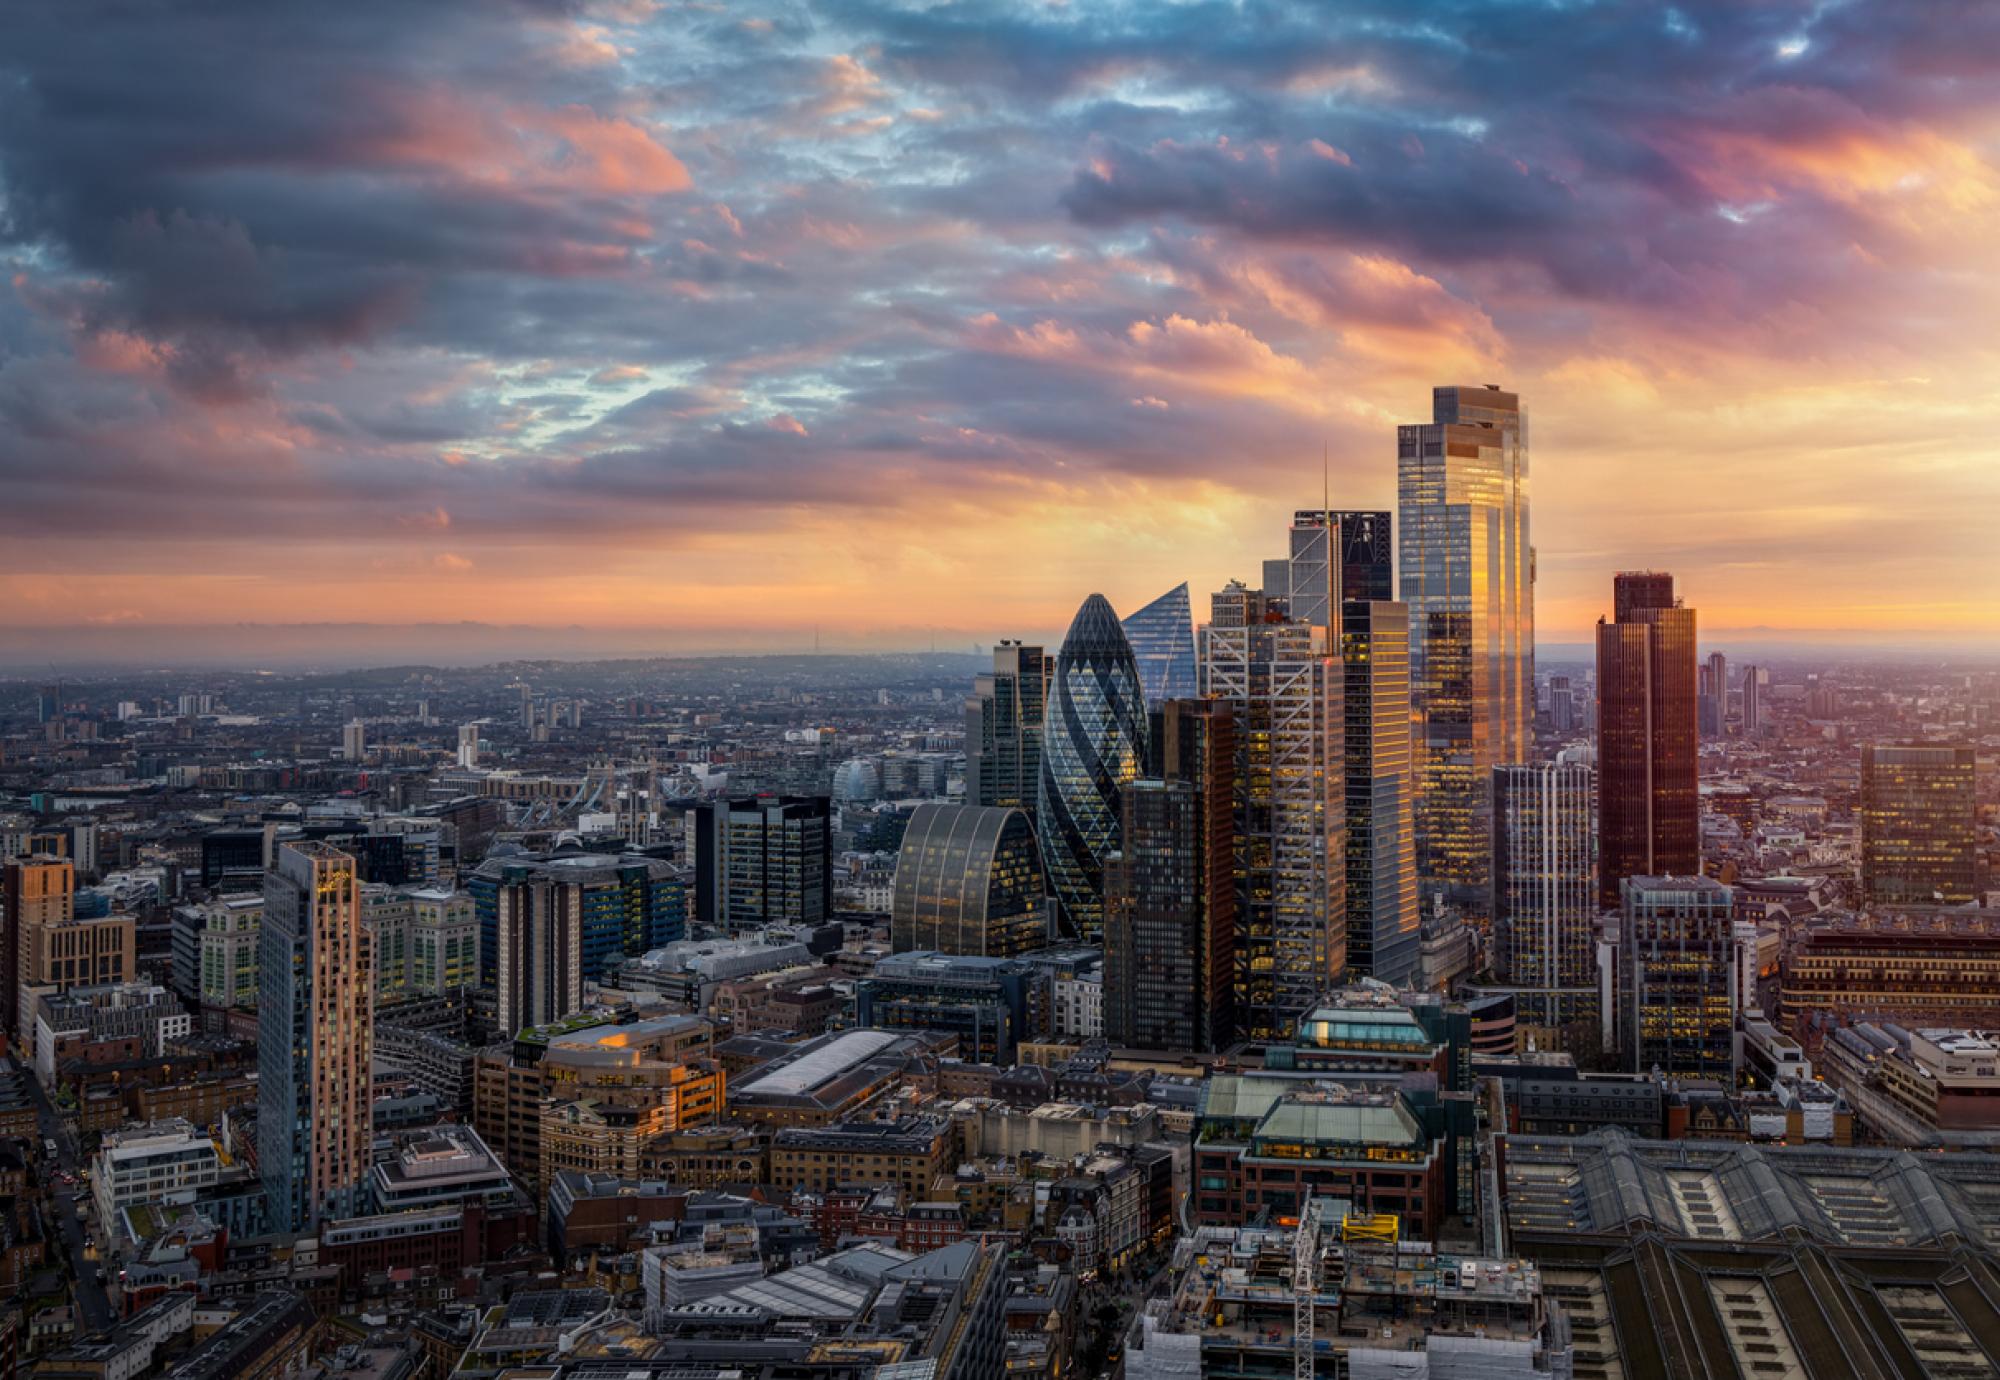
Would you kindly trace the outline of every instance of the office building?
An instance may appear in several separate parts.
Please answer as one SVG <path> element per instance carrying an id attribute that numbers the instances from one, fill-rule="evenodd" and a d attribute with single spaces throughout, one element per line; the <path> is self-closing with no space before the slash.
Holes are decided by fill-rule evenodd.
<path id="1" fill-rule="evenodd" d="M 366 759 L 366 725 L 361 719 L 354 719 L 344 725 L 342 737 L 342 758 L 350 762 L 360 762 Z"/>
<path id="2" fill-rule="evenodd" d="M 1976 752 L 1972 747 L 1941 744 L 1915 745 L 1872 744 L 1863 746 L 1859 820 L 1861 831 L 1861 876 L 1863 903 L 1874 906 L 1964 904 L 1978 896 L 1978 806 L 1975 788 Z"/>
<path id="3" fill-rule="evenodd" d="M 927 803 L 915 809 L 905 830 L 897 862 L 891 909 L 892 948 L 898 952 L 919 949 L 1002 958 L 1042 947 L 1048 943 L 1048 904 L 1035 834 L 1027 813 L 1017 809 Z"/>
<path id="4" fill-rule="evenodd" d="M 1727 660 L 1723 653 L 1718 651 L 1710 654 L 1700 668 L 1697 692 L 1699 731 L 1703 738 L 1718 739 L 1724 736 L 1727 714 Z"/>
<path id="5" fill-rule="evenodd" d="M 661 860 L 637 855 L 559 854 L 490 858 L 479 867 L 468 883 L 483 940 L 490 931 L 493 945 L 493 972 L 501 1027 L 506 1033 L 561 1019 L 582 1007 L 584 986 L 601 981 L 623 961 L 684 938 L 686 931 L 686 885 L 680 870 Z"/>
<path id="6" fill-rule="evenodd" d="M 1291 620 L 1326 629 L 1336 622 L 1336 606 L 1343 601 L 1393 601 L 1392 515 L 1385 511 L 1307 510 L 1296 511 L 1289 534 L 1289 555 L 1263 563 L 1263 588 L 1267 601 L 1282 608 Z"/>
<path id="7" fill-rule="evenodd" d="M 1345 827 L 1345 735 L 1341 663 L 1311 626 L 1285 619 L 1259 591 L 1235 582 L 1212 597 L 1211 622 L 1201 630 L 1203 693 L 1231 706 L 1238 752 L 1235 773 L 1237 1008 L 1238 1035 L 1256 1039 L 1288 1038 L 1298 1019 L 1346 972 Z"/>
<path id="8" fill-rule="evenodd" d="M 1134 781 L 1123 798 L 1123 847 L 1108 868 L 1104 967 L 1102 981 L 1104 1035 L 1116 1046 L 1155 1050 L 1217 1051 L 1229 1045 L 1234 1033 L 1235 942 L 1234 813 L 1236 748 L 1233 711 L 1225 701 L 1171 699 L 1162 708 L 1157 749 L 1162 760 L 1162 777 Z"/>
<path id="9" fill-rule="evenodd" d="M 993 649 L 993 672 L 975 678 L 973 695 L 966 700 L 966 802 L 984 807 L 1020 809 L 1034 815 L 1039 790 L 1044 719 L 1049 680 L 1054 663 L 1039 646 L 1003 641 Z"/>
<path id="10" fill-rule="evenodd" d="M 1570 676 L 1553 674 L 1548 681 L 1549 696 L 1550 726 L 1557 735 L 1566 735 L 1574 731 L 1577 726 L 1575 690 Z"/>
<path id="11" fill-rule="evenodd" d="M 761 796 L 699 805 L 695 810 L 697 914 L 702 924 L 737 933 L 773 924 L 819 925 L 832 916 L 832 823 L 829 797 Z"/>
<path id="12" fill-rule="evenodd" d="M 437 995 L 480 985 L 479 950 L 479 922 L 475 900 L 468 892 L 422 889 L 410 893 L 411 909 L 408 988 L 414 992 Z"/>
<path id="13" fill-rule="evenodd" d="M 464 770 L 473 770 L 478 768 L 480 749 L 480 726 L 476 723 L 467 723 L 458 727 L 457 766 Z"/>
<path id="14" fill-rule="evenodd" d="M 1056 905 L 1056 934 L 1095 942 L 1102 933 L 1104 859 L 1119 846 L 1120 790 L 1137 776 L 1147 757 L 1148 718 L 1133 653 L 1111 604 L 1100 594 L 1091 594 L 1074 617 L 1057 658 L 1052 680 L 1042 751 L 1037 827 L 1044 866 Z"/>
<path id="15" fill-rule="evenodd" d="M 1534 555 L 1530 540 L 1527 425 L 1516 394 L 1496 388 L 1451 386 L 1434 389 L 1432 422 L 1398 427 L 1400 597 L 1409 606 L 1412 696 L 1417 772 L 1417 864 L 1423 904 L 1442 899 L 1477 920 L 1490 902 L 1490 785 L 1493 766 L 1527 760 L 1534 704 Z"/>
<path id="16" fill-rule="evenodd" d="M 1700 873 L 1700 831 L 1697 777 L 1696 614 L 1674 596 L 1672 575 L 1661 572 L 1623 572 L 1614 577 L 1614 621 L 1597 623 L 1597 680 L 1599 905 L 1608 910 L 1618 905 L 1621 881 L 1628 876 L 1693 875 Z"/>
<path id="17" fill-rule="evenodd" d="M 1863 1015 L 1909 1027 L 1962 1026 L 1983 1030 L 2000 1029 L 2000 923 L 1987 911 L 1949 911 L 1862 919 L 1808 927 L 1788 940 L 1781 959 L 1779 1025 L 1798 1032 L 1841 1024 Z"/>
<path id="18" fill-rule="evenodd" d="M 1740 699 L 1741 730 L 1743 738 L 1752 739 L 1762 736 L 1769 728 L 1769 672 L 1761 666 L 1745 665 L 1743 672 Z"/>
<path id="19" fill-rule="evenodd" d="M 1420 916 L 1417 887 L 1407 605 L 1389 601 L 1344 599 L 1338 603 L 1344 701 L 1345 882 L 1347 913 L 1347 960 L 1350 973 L 1404 986 L 1415 978 L 1420 960 Z"/>
<path id="20" fill-rule="evenodd" d="M 1593 863 L 1594 782 L 1592 769 L 1580 763 L 1496 766 L 1494 774 L 1494 838 L 1493 961 L 1497 979 L 1515 990 L 1518 1022 L 1552 1030 L 1595 1015 L 1597 1004 L 1593 919 L 1596 912 L 1596 875 Z"/>
<path id="21" fill-rule="evenodd" d="M 1735 1036 L 1737 1005 L 1733 896 L 1727 885 L 1699 876 L 1632 877 L 1621 881 L 1621 904 L 1614 943 L 1607 935 L 1607 948 L 1616 952 L 1606 975 L 1610 989 L 1603 1004 L 1626 1070 L 1719 1078 L 1732 1087 L 1737 1067 Z"/>
<path id="22" fill-rule="evenodd" d="M 310 1232 L 324 1217 L 351 1217 L 363 1207 L 363 1185 L 371 1160 L 372 1055 L 375 976 L 369 935 L 363 922 L 355 858 L 320 842 L 282 844 L 267 880 L 258 961 L 258 1162 L 274 1229 L 290 1233 Z"/>
<path id="23" fill-rule="evenodd" d="M 1189 586 L 1185 581 L 1121 621 L 1133 653 L 1147 710 L 1157 710 L 1167 700 L 1193 697 L 1196 693 L 1197 665 Z"/>
<path id="24" fill-rule="evenodd" d="M 1046 979 L 1026 961 L 913 951 L 881 960 L 855 990 L 855 1022 L 862 1029 L 889 1031 L 919 1030 L 957 1036 L 959 1057 L 968 1062 L 1011 1067 L 1019 1043 L 1038 1035 L 1046 1005 Z"/>

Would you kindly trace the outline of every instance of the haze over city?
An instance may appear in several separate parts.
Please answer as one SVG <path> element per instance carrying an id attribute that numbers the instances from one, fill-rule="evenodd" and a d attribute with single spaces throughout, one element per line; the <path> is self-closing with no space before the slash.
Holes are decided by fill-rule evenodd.
<path id="1" fill-rule="evenodd" d="M 1199 592 L 1254 573 L 1269 531 L 1326 487 L 1336 507 L 1390 504 L 1396 424 L 1425 420 L 1433 384 L 1501 382 L 1531 413 L 1540 640 L 1584 646 L 1614 568 L 1672 568 L 1720 642 L 1980 650 L 2000 628 L 1991 540 L 1997 349 L 1996 13 L 1989 5 L 894 5 L 364 3 L 260 10 L 38 6 L 10 16 L 0 63 L 0 659 L 258 662 L 237 625 L 323 625 L 277 639 L 360 664 L 401 643 L 527 656 L 535 637 L 431 635 L 412 624 L 551 630 L 549 652 L 959 648 L 1023 633 L 1054 639 L 1089 589 L 1128 609 L 1184 578 Z"/>

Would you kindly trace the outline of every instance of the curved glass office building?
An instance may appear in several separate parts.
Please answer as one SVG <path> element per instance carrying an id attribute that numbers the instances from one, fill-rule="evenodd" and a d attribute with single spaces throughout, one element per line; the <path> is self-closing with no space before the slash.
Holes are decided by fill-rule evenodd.
<path id="1" fill-rule="evenodd" d="M 1199 690 L 1189 585 L 1184 582 L 1122 620 L 1122 626 L 1133 652 L 1147 708 L 1155 711 L 1167 700 L 1197 697 Z"/>
<path id="2" fill-rule="evenodd" d="M 1148 720 L 1135 657 L 1113 608 L 1101 594 L 1093 594 L 1080 606 L 1058 655 L 1045 716 L 1037 820 L 1043 864 L 1055 899 L 1058 934 L 1096 941 L 1102 933 L 1105 858 L 1119 847 L 1121 790 L 1138 775 L 1146 756 Z"/>
<path id="3" fill-rule="evenodd" d="M 919 805 L 909 820 L 898 857 L 892 908 L 892 948 L 898 953 L 924 949 L 956 955 L 1008 957 L 1046 946 L 1048 939 L 1045 888 L 1034 832 L 1027 814 L 1019 809 L 940 804 Z"/>

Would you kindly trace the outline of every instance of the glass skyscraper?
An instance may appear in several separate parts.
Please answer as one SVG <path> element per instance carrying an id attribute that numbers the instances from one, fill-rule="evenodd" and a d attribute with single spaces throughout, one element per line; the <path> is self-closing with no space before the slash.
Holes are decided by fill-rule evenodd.
<path id="1" fill-rule="evenodd" d="M 1075 616 L 1057 657 L 1043 734 L 1037 830 L 1046 873 L 1055 899 L 1059 934 L 1096 942 L 1102 931 L 1105 858 L 1120 846 L 1120 790 L 1137 776 L 1147 756 L 1148 716 L 1133 651 L 1111 605 L 1101 594 L 1091 594 Z"/>
<path id="2" fill-rule="evenodd" d="M 1415 977 L 1420 959 L 1420 921 L 1415 864 L 1414 805 L 1409 680 L 1409 623 L 1407 606 L 1391 601 L 1344 599 L 1339 603 L 1344 695 L 1345 849 L 1348 961 L 1352 973 L 1403 986 Z"/>
<path id="3" fill-rule="evenodd" d="M 1137 665 L 1147 708 L 1157 710 L 1166 700 L 1194 697 L 1197 685 L 1197 666 L 1189 587 L 1185 581 L 1125 618 L 1121 623 Z"/>
<path id="4" fill-rule="evenodd" d="M 1728 886 L 1700 876 L 1630 877 L 1622 880 L 1614 1000 L 1618 1046 L 1627 1072 L 1661 1072 L 1715 1078 L 1734 1086 L 1736 1001 L 1733 894 Z"/>
<path id="5" fill-rule="evenodd" d="M 1356 511 L 1305 509 L 1294 512 L 1288 557 L 1264 562 L 1264 595 L 1269 602 L 1282 602 L 1288 617 L 1297 622 L 1328 628 L 1336 621 L 1328 612 L 1334 603 L 1352 600 L 1384 602 L 1393 600 L 1392 517 L 1387 511 Z M 1329 584 L 1329 549 L 1338 575 L 1337 587 Z"/>
<path id="6" fill-rule="evenodd" d="M 1494 386 L 1434 388 L 1432 422 L 1398 427 L 1400 594 L 1410 613 L 1412 707 L 1418 769 L 1417 835 L 1419 883 L 1426 906 L 1441 896 L 1478 922 L 1490 906 L 1491 768 L 1524 760 L 1531 745 L 1534 693 L 1533 553 L 1529 527 L 1529 468 L 1526 418 L 1517 395 Z"/>
<path id="7" fill-rule="evenodd" d="M 1341 658 L 1326 649 L 1323 630 L 1276 615 L 1263 592 L 1235 582 L 1213 596 L 1211 622 L 1201 630 L 1203 694 L 1228 702 L 1235 715 L 1237 758 L 1235 777 L 1237 1005 L 1238 1033 L 1254 1039 L 1289 1039 L 1298 1022 L 1347 971 L 1343 687 Z"/>
<path id="8" fill-rule="evenodd" d="M 1041 647 L 1004 640 L 993 649 L 993 671 L 975 678 L 973 694 L 966 700 L 966 802 L 977 806 L 1021 809 L 1033 817 L 1039 789 L 1041 748 L 1048 684 L 1053 664 Z"/>
<path id="9" fill-rule="evenodd" d="M 1619 884 L 1627 876 L 1699 874 L 1700 870 L 1696 645 L 1696 613 L 1675 598 L 1672 575 L 1661 572 L 1621 572 L 1614 580 L 1614 620 L 1597 624 L 1599 905 L 1608 910 L 1619 905 Z"/>

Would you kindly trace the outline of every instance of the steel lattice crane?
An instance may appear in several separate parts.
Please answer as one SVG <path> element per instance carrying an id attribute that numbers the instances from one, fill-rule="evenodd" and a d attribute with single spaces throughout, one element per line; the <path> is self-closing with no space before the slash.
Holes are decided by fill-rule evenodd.
<path id="1" fill-rule="evenodd" d="M 1295 1237 L 1292 1282 L 1295 1298 L 1294 1344 L 1295 1352 L 1295 1380 L 1315 1380 L 1314 1340 L 1315 1324 L 1315 1305 L 1320 1283 L 1320 1263 L 1321 1201 L 1316 1198 L 1308 1198 L 1304 1205 Z"/>

